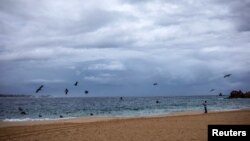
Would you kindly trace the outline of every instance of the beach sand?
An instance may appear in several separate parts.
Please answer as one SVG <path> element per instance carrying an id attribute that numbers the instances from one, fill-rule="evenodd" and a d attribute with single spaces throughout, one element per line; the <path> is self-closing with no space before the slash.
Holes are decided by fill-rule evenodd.
<path id="1" fill-rule="evenodd" d="M 215 112 L 205 114 L 198 112 L 179 113 L 168 115 L 145 117 L 92 117 L 72 119 L 67 120 L 47 121 L 25 122 L 0 122 L 0 141 L 10 141 L 14 140 L 23 141 L 185 141 L 207 141 L 207 125 L 212 124 L 250 124 L 250 112 L 249 108 L 244 110 L 233 111 Z"/>

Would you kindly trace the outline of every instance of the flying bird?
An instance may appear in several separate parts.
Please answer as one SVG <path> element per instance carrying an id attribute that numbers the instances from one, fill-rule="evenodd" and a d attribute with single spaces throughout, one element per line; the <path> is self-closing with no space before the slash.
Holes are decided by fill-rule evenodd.
<path id="1" fill-rule="evenodd" d="M 68 89 L 66 87 L 65 91 L 65 95 L 69 94 L 68 93 Z"/>
<path id="2" fill-rule="evenodd" d="M 223 76 L 225 77 L 223 78 L 229 77 L 233 74 L 227 74 Z"/>
<path id="3" fill-rule="evenodd" d="M 18 111 L 19 110 L 21 115 L 26 115 L 27 113 L 20 107 L 18 107 Z"/>
<path id="4" fill-rule="evenodd" d="M 211 89 L 210 92 L 214 91 L 216 89 Z"/>
<path id="5" fill-rule="evenodd" d="M 78 85 L 78 81 L 76 81 L 74 85 L 77 86 Z"/>
<path id="6" fill-rule="evenodd" d="M 37 93 L 42 90 L 43 86 L 42 84 L 36 91 L 36 93 Z"/>
<path id="7" fill-rule="evenodd" d="M 85 90 L 85 94 L 88 94 L 88 90 Z"/>
<path id="8" fill-rule="evenodd" d="M 24 110 L 23 112 L 22 110 L 21 115 L 26 115 L 27 114 Z"/>
<path id="9" fill-rule="evenodd" d="M 41 114 L 38 115 L 40 119 L 42 116 Z"/>
<path id="10" fill-rule="evenodd" d="M 20 106 L 18 109 L 21 113 L 23 110 Z"/>
<path id="11" fill-rule="evenodd" d="M 158 83 L 153 83 L 154 86 L 158 85 Z"/>

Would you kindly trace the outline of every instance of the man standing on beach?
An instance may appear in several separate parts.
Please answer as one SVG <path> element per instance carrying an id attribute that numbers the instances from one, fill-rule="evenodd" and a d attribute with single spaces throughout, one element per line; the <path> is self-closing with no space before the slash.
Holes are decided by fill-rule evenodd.
<path id="1" fill-rule="evenodd" d="M 204 107 L 205 112 L 203 113 L 207 113 L 207 101 L 204 101 L 203 105 Z"/>

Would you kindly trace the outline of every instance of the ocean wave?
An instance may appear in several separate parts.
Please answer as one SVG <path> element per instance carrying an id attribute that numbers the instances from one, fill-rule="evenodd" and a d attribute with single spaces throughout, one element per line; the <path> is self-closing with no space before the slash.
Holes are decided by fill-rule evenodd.
<path id="1" fill-rule="evenodd" d="M 30 118 L 16 119 L 5 119 L 2 121 L 7 122 L 16 122 L 31 121 L 45 121 L 58 120 L 73 119 L 77 117 L 66 117 L 64 118 L 38 118 L 40 119 L 36 118 Z"/>
<path id="2" fill-rule="evenodd" d="M 246 108 L 250 108 L 250 99 L 222 99 L 223 97 L 218 98 L 217 96 L 205 96 L 201 97 L 195 96 L 185 97 L 162 97 L 161 99 L 158 97 L 125 97 L 121 102 L 117 97 L 111 98 L 88 98 L 90 99 L 82 98 L 48 98 L 40 100 L 41 99 L 27 98 L 14 98 L 8 99 L 4 98 L 0 98 L 0 121 L 12 122 L 27 121 L 37 121 L 56 120 L 60 120 L 75 117 L 100 116 L 137 116 L 158 115 L 171 113 L 176 112 L 199 111 L 203 111 L 204 109 L 202 103 L 204 100 L 208 101 L 208 106 L 207 104 L 208 111 L 223 111 L 239 109 Z M 155 100 L 159 100 L 158 104 Z"/>

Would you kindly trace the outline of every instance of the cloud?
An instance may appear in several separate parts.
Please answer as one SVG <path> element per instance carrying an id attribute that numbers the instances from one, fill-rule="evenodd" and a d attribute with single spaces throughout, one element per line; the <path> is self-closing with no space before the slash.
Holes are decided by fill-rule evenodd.
<path id="1" fill-rule="evenodd" d="M 250 1 L 246 0 L 237 1 L 229 0 L 230 1 L 224 0 L 220 0 L 222 1 L 215 1 L 215 2 L 220 4 L 224 6 L 224 7 L 227 6 L 227 7 L 230 12 L 228 15 L 228 19 L 229 17 L 236 25 L 238 31 L 250 31 L 250 25 L 248 24 L 250 21 L 250 15 L 248 14 L 250 11 Z"/>
<path id="2" fill-rule="evenodd" d="M 116 61 L 114 61 L 104 64 L 96 64 L 88 67 L 89 70 L 103 70 L 118 71 L 124 70 L 126 69 L 124 65 L 120 62 Z"/>
<path id="3" fill-rule="evenodd" d="M 192 89 L 192 94 L 205 93 L 211 87 L 225 87 L 225 91 L 235 87 L 246 89 L 245 83 L 249 80 L 249 50 L 249 4 L 248 0 L 238 1 L 213 1 L 207 0 L 203 1 L 193 0 L 169 1 L 162 0 L 140 1 L 111 0 L 107 2 L 96 0 L 89 2 L 79 0 L 65 1 L 56 0 L 52 1 L 47 0 L 35 1 L 24 0 L 20 1 L 2 0 L 0 4 L 0 86 L 0 92 L 8 90 L 28 92 L 34 84 L 45 81 L 49 83 L 53 82 L 54 92 L 61 87 L 65 87 L 73 81 L 79 80 L 91 89 L 105 89 L 108 96 L 110 90 L 119 93 L 137 92 L 141 94 L 149 95 L 151 88 L 147 86 L 155 82 L 162 84 L 159 94 L 168 95 L 165 91 L 175 94 L 186 91 L 194 87 L 198 90 Z M 233 77 L 228 82 L 220 79 L 226 73 L 233 73 Z M 15 88 L 9 87 L 14 83 L 19 85 Z M 59 79 L 66 82 L 59 83 Z M 27 84 L 26 81 L 33 84 Z"/>
<path id="4" fill-rule="evenodd" d="M 62 80 L 48 79 L 35 79 L 33 80 L 29 80 L 28 83 L 39 83 L 37 84 L 46 83 L 64 83 L 65 81 L 66 80 Z"/>
<path id="5" fill-rule="evenodd" d="M 115 75 L 107 73 L 102 73 L 104 74 L 100 74 L 93 76 L 85 76 L 84 79 L 88 81 L 92 81 L 98 83 L 105 83 L 103 84 L 113 82 L 115 81 L 113 80 L 117 81 L 117 78 L 115 78 Z"/>

